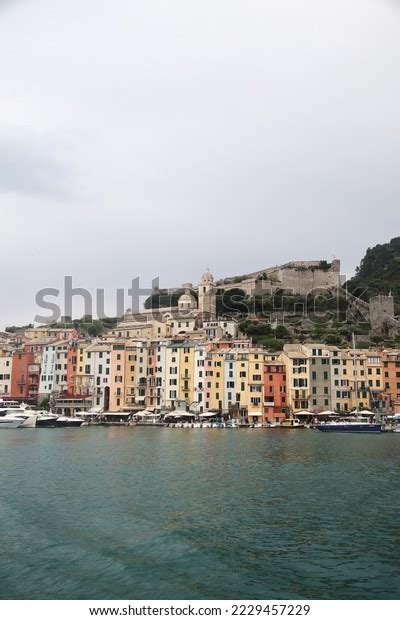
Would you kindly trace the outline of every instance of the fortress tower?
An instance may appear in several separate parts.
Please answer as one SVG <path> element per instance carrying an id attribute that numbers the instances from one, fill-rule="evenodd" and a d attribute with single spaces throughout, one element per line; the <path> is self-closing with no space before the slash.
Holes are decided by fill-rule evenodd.
<path id="1" fill-rule="evenodd" d="M 388 295 L 380 295 L 370 298 L 370 321 L 373 334 L 381 336 L 392 337 L 399 333 L 399 323 L 395 320 L 394 305 L 394 299 L 391 293 Z"/>

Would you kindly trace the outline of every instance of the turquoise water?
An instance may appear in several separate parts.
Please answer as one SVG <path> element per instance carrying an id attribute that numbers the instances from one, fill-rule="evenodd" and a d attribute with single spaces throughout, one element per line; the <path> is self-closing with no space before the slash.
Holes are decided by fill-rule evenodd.
<path id="1" fill-rule="evenodd" d="M 207 598 L 255 599 L 278 598 L 399 598 L 400 594 L 400 434 L 385 434 L 377 436 L 326 435 L 316 431 L 123 428 L 85 428 L 77 429 L 21 429 L 0 431 L 0 598 L 130 599 Z"/>

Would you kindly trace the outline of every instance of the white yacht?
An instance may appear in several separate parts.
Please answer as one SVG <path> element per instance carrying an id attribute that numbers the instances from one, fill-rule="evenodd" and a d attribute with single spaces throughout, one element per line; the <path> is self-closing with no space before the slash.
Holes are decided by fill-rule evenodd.
<path id="1" fill-rule="evenodd" d="M 27 428 L 36 428 L 36 421 L 38 417 L 38 413 L 32 410 L 30 406 L 25 403 L 20 404 L 16 401 L 2 401 L 0 404 L 0 418 L 17 418 L 22 421 L 20 427 Z"/>
<path id="2" fill-rule="evenodd" d="M 8 409 L 6 411 L 2 417 L 6 419 L 9 418 L 16 418 L 22 420 L 20 427 L 23 428 L 35 428 L 38 417 L 37 413 L 29 409 L 25 409 L 21 407 L 22 408 Z"/>

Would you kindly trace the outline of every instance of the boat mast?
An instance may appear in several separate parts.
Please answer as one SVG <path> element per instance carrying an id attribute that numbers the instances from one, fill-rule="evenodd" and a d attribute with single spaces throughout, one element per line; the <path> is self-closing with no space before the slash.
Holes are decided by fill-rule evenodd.
<path id="1" fill-rule="evenodd" d="M 358 371 L 356 362 L 355 345 L 355 335 L 353 331 L 352 337 L 353 355 L 354 373 L 354 377 L 355 381 L 354 384 L 355 388 L 356 406 L 356 416 L 358 416 L 359 409 L 358 404 Z"/>

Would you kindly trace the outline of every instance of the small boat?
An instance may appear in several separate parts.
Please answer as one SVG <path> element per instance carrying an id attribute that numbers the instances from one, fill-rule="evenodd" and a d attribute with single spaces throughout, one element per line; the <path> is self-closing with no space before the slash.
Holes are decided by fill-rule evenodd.
<path id="1" fill-rule="evenodd" d="M 56 421 L 55 424 L 56 427 L 78 427 L 82 426 L 85 421 L 84 419 L 76 417 L 59 416 Z"/>
<path id="2" fill-rule="evenodd" d="M 12 416 L 10 416 L 5 417 L 0 417 L 0 429 L 11 429 L 18 428 L 22 425 L 23 421 L 24 420 L 17 417 L 13 418 Z"/>
<path id="3" fill-rule="evenodd" d="M 227 420 L 226 423 L 226 428 L 239 428 L 239 427 L 235 420 Z"/>
<path id="4" fill-rule="evenodd" d="M 301 428 L 305 428 L 305 424 L 301 422 L 298 418 L 288 418 L 286 419 L 281 421 L 280 426 L 280 427 L 284 428 L 293 429 Z"/>

